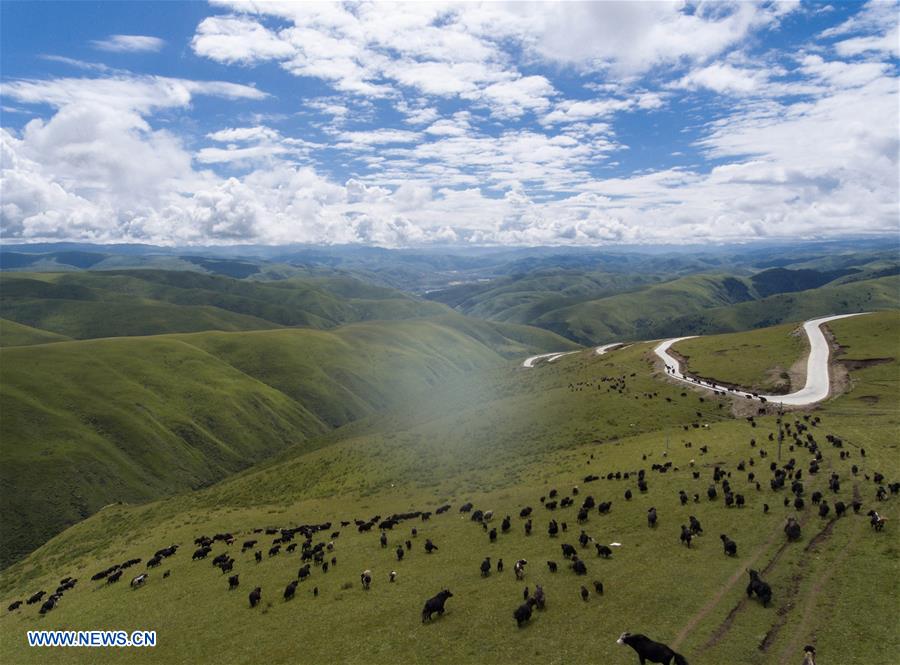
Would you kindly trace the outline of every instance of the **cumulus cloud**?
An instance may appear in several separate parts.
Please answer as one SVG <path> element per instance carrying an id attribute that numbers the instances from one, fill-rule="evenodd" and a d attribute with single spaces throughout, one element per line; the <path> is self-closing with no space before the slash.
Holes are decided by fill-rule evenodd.
<path id="1" fill-rule="evenodd" d="M 53 61 L 95 73 L 95 77 L 4 79 L 3 95 L 37 114 L 30 122 L 2 129 L 0 234 L 8 238 L 146 241 L 163 243 L 260 242 L 366 243 L 393 246 L 439 243 L 580 244 L 699 241 L 897 231 L 898 187 L 897 68 L 890 42 L 898 22 L 876 2 L 818 36 L 819 43 L 773 53 L 755 47 L 756 40 L 797 8 L 796 3 L 516 3 L 416 4 L 260 3 L 216 2 L 216 13 L 200 21 L 190 45 L 196 55 L 233 68 L 245 82 L 264 67 L 292 84 L 265 92 L 249 84 L 137 75 L 56 55 Z M 195 100 L 202 95 L 219 99 L 217 113 L 197 118 Z M 694 106 L 699 89 L 717 100 L 715 115 Z M 661 126 L 668 142 L 654 153 Z"/>
<path id="2" fill-rule="evenodd" d="M 720 93 L 737 94 L 747 94 L 756 91 L 767 82 L 768 77 L 765 71 L 739 68 L 723 63 L 716 63 L 693 70 L 676 82 L 674 86 L 693 90 L 704 88 Z"/>

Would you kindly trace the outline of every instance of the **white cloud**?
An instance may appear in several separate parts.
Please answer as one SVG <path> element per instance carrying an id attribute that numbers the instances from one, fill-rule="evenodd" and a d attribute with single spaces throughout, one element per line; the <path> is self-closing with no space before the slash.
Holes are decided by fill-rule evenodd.
<path id="1" fill-rule="evenodd" d="M 196 54 L 243 70 L 264 63 L 300 77 L 275 100 L 251 85 L 135 75 L 56 55 L 55 62 L 98 72 L 103 77 L 4 80 L 4 97 L 37 110 L 41 117 L 2 135 L 2 213 L 0 231 L 5 237 L 169 242 L 361 242 L 391 245 L 426 243 L 591 244 L 610 242 L 678 242 L 896 231 L 898 202 L 898 149 L 896 64 L 887 43 L 897 24 L 875 3 L 826 35 L 827 46 L 762 53 L 751 40 L 777 24 L 796 3 L 407 4 L 259 3 L 222 3 L 227 13 L 202 20 L 191 43 Z M 670 114 L 687 113 L 679 128 L 697 139 L 668 137 L 654 157 L 656 119 L 667 132 Z M 731 96 L 730 105 L 717 104 L 715 120 L 683 91 L 700 89 Z M 229 101 L 217 115 L 194 117 L 194 99 L 203 94 Z M 640 163 L 639 173 L 609 166 Z"/>
<path id="2" fill-rule="evenodd" d="M 91 43 L 94 48 L 101 50 L 112 52 L 153 52 L 160 51 L 165 45 L 165 41 L 157 37 L 140 35 L 132 35 L 114 34 L 103 40 L 93 40 Z"/>
<path id="3" fill-rule="evenodd" d="M 768 77 L 765 71 L 734 67 L 729 64 L 717 63 L 693 70 L 676 82 L 674 86 L 693 90 L 704 88 L 720 93 L 733 94 L 747 94 L 756 91 L 767 82 Z"/>
<path id="4" fill-rule="evenodd" d="M 228 128 L 207 134 L 207 137 L 215 141 L 222 142 L 238 142 L 255 141 L 272 140 L 279 137 L 279 133 L 271 128 L 263 126 L 256 126 L 252 127 L 244 127 Z"/>
<path id="5" fill-rule="evenodd" d="M 262 100 L 266 95 L 254 87 L 219 81 L 195 81 L 155 76 L 116 76 L 104 78 L 89 78 L 28 79 L 7 81 L 4 85 L 4 94 L 25 103 L 49 105 L 58 108 L 77 103 L 85 103 L 132 110 L 145 114 L 154 109 L 184 107 L 188 105 L 193 95 L 206 95 L 234 99 Z"/>
<path id="6" fill-rule="evenodd" d="M 542 121 L 548 124 L 555 124 L 588 120 L 610 116 L 618 112 L 628 110 L 634 106 L 637 100 L 613 99 L 596 99 L 594 100 L 565 100 L 557 104 L 553 111 L 546 115 Z"/>

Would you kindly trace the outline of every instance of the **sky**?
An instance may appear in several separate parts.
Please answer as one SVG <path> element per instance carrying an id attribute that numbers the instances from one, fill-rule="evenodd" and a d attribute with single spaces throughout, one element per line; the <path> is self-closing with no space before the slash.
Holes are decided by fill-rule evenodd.
<path id="1" fill-rule="evenodd" d="M 0 237 L 4 243 L 49 241 L 140 242 L 166 245 L 352 243 L 389 247 L 499 245 L 505 246 L 712 243 L 863 236 L 900 237 L 899 3 L 895 2 L 593 2 L 524 3 L 66 2 L 0 2 Z"/>

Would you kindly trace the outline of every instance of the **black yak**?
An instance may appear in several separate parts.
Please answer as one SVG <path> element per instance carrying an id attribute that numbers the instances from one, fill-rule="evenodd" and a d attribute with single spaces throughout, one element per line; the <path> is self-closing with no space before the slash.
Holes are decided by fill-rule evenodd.
<path id="1" fill-rule="evenodd" d="M 432 619 L 433 614 L 437 613 L 440 617 L 444 615 L 446 600 L 454 596 L 448 589 L 444 589 L 433 597 L 427 600 L 422 611 L 422 624 Z"/>
<path id="2" fill-rule="evenodd" d="M 630 646 L 638 654 L 639 662 L 643 665 L 647 661 L 664 665 L 669 665 L 674 661 L 674 665 L 688 665 L 687 660 L 682 656 L 674 651 L 666 645 L 654 641 L 642 634 L 633 634 L 626 632 L 617 639 L 617 644 Z"/>

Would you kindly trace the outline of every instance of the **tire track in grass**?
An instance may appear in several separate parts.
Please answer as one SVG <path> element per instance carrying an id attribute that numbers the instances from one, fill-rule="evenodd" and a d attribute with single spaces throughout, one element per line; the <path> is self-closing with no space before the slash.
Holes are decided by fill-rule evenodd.
<path id="1" fill-rule="evenodd" d="M 825 586 L 830 580 L 836 570 L 843 562 L 849 552 L 850 547 L 843 547 L 827 568 L 823 576 L 817 580 L 803 598 L 804 611 L 799 625 L 793 633 L 794 636 L 779 654 L 779 664 L 786 665 L 794 661 L 801 644 L 805 640 L 818 598 Z M 854 519 L 855 523 L 850 539 L 852 543 L 857 541 L 859 533 L 863 526 L 865 519 Z M 859 484 L 854 482 L 853 496 L 855 500 L 860 500 Z M 809 643 L 814 644 L 816 639 L 812 638 Z M 830 526 L 838 520 L 835 518 Z"/>
<path id="2" fill-rule="evenodd" d="M 742 596 L 741 600 L 735 605 L 723 621 L 716 629 L 698 653 L 700 653 L 716 645 L 725 635 L 730 629 L 739 613 L 745 608 L 749 601 L 746 597 Z M 771 571 L 791 542 L 787 540 L 778 548 L 773 556 L 761 571 L 761 576 Z M 755 557 L 745 566 L 736 571 L 732 578 L 736 580 L 745 575 L 746 571 L 756 558 Z M 784 530 L 780 525 L 776 532 L 761 550 L 765 550 L 778 534 Z M 729 589 L 725 588 L 722 593 Z"/>
<path id="3" fill-rule="evenodd" d="M 717 607 L 726 593 L 732 589 L 737 582 L 745 573 L 747 568 L 751 566 L 761 555 L 771 547 L 775 540 L 782 531 L 782 527 L 778 526 L 769 537 L 765 543 L 752 552 L 749 558 L 745 559 L 720 590 L 702 607 L 691 617 L 686 625 L 682 628 L 670 646 L 674 649 L 678 647 L 691 632 L 711 611 Z M 729 619 L 733 619 L 732 615 L 736 612 L 738 608 L 734 608 L 726 620 L 730 623 Z M 780 550 L 775 556 L 780 556 Z M 784 550 L 784 544 L 780 549 Z"/>
<path id="4" fill-rule="evenodd" d="M 787 622 L 790 614 L 796 605 L 795 599 L 811 564 L 810 557 L 803 557 L 798 564 L 798 571 L 791 576 L 791 581 L 784 595 L 785 599 L 776 612 L 776 621 L 769 629 L 757 648 L 763 652 L 767 652 L 777 638 L 781 630 Z M 809 553 L 811 549 L 816 548 L 830 538 L 835 525 L 839 518 L 835 517 L 830 519 L 824 528 L 811 539 L 804 549 L 804 554 Z M 820 587 L 824 580 L 814 585 Z"/>

